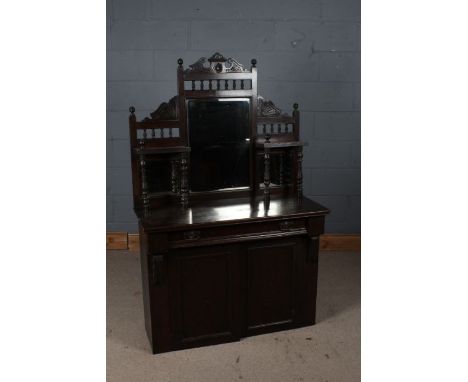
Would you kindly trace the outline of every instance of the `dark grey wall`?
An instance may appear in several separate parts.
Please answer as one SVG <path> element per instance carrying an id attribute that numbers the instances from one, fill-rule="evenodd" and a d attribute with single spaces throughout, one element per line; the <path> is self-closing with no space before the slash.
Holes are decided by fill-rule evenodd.
<path id="1" fill-rule="evenodd" d="M 176 94 L 176 59 L 182 56 L 185 66 L 218 50 L 226 56 L 235 58 L 248 67 L 252 57 L 258 60 L 259 93 L 284 110 L 291 113 L 293 102 L 299 102 L 302 121 L 302 138 L 310 143 L 304 151 L 304 193 L 334 210 L 327 220 L 326 232 L 353 233 L 360 232 L 360 0 L 238 0 L 234 1 L 196 0 L 107 0 L 107 230 L 137 231 L 136 221 L 132 208 L 132 198 L 128 132 L 128 106 L 135 105 L 138 119 L 143 117 Z"/>

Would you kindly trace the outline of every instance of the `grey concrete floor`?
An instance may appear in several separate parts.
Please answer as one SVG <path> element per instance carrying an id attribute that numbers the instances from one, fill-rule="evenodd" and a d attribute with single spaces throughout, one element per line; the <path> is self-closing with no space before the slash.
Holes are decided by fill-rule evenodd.
<path id="1" fill-rule="evenodd" d="M 151 354 L 144 326 L 139 258 L 138 254 L 126 251 L 109 251 L 107 255 L 107 382 L 177 382 L 246 381 L 285 382 L 293 381 L 352 382 L 360 380 L 360 254 L 350 252 L 324 252 L 320 254 L 317 306 L 317 324 L 309 327 L 246 338 L 238 342 L 155 355 Z"/>

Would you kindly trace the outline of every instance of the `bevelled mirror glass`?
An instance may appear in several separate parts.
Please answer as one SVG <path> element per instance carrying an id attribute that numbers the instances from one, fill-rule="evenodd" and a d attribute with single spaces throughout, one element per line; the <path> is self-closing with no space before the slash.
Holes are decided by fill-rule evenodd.
<path id="1" fill-rule="evenodd" d="M 191 148 L 190 161 L 190 187 L 193 192 L 249 187 L 249 149 L 250 145 L 249 124 L 249 99 L 222 98 L 213 100 L 191 100 L 187 101 L 189 139 Z"/>

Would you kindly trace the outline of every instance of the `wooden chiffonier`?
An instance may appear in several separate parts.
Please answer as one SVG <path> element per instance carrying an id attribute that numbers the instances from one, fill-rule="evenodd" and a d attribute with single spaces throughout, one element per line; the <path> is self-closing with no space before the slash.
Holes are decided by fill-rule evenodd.
<path id="1" fill-rule="evenodd" d="M 134 206 L 139 221 L 145 324 L 153 353 L 235 341 L 247 336 L 315 324 L 315 315 L 319 237 L 324 232 L 324 219 L 329 210 L 302 195 L 302 148 L 306 143 L 299 140 L 299 111 L 296 103 L 291 117 L 257 94 L 257 67 L 254 59 L 249 70 L 235 60 L 216 53 L 211 57 L 201 59 L 184 70 L 182 58 L 178 60 L 178 95 L 162 105 L 147 118 L 137 122 L 134 107 L 130 108 L 130 129 Z"/>

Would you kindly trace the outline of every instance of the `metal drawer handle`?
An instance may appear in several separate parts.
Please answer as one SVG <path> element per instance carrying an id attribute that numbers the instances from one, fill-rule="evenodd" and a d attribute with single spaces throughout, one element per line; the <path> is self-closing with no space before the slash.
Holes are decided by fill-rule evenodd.
<path id="1" fill-rule="evenodd" d="M 184 239 L 189 240 L 196 240 L 200 238 L 200 231 L 187 231 L 183 233 L 183 235 Z"/>
<path id="2" fill-rule="evenodd" d="M 288 231 L 292 229 L 292 222 L 288 221 L 284 221 L 279 223 L 279 227 L 281 231 Z"/>

